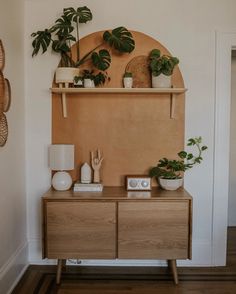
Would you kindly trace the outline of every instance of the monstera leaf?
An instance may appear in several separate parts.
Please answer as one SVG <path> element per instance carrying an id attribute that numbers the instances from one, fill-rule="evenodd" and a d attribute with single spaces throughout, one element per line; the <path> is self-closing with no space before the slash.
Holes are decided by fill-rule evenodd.
<path id="1" fill-rule="evenodd" d="M 56 34 L 61 36 L 65 36 L 71 33 L 74 29 L 71 23 L 70 19 L 63 15 L 63 16 L 55 21 L 55 25 L 50 29 L 50 33 L 51 32 L 57 33 Z"/>
<path id="2" fill-rule="evenodd" d="M 98 52 L 93 52 L 91 56 L 94 66 L 100 70 L 104 71 L 105 70 L 110 67 L 111 57 L 108 51 L 104 49 L 103 49 Z"/>
<path id="3" fill-rule="evenodd" d="M 56 52 L 69 52 L 71 50 L 69 44 L 68 46 L 69 41 L 74 41 L 76 40 L 74 36 L 70 35 L 65 36 L 67 37 L 61 37 L 61 36 L 57 39 L 59 40 L 53 40 L 52 47 L 52 49 Z"/>
<path id="4" fill-rule="evenodd" d="M 42 51 L 42 53 L 46 52 L 51 42 L 51 34 L 48 29 L 43 30 L 45 31 L 37 31 L 36 33 L 32 33 L 31 36 L 35 38 L 34 39 L 32 43 L 33 48 L 34 48 L 32 53 L 32 57 L 35 55 L 37 55 L 41 47 Z"/>
<path id="5" fill-rule="evenodd" d="M 88 21 L 92 20 L 92 15 L 91 11 L 88 7 L 84 6 L 82 7 L 78 7 L 76 11 L 73 7 L 66 8 L 63 10 L 64 14 L 69 20 L 74 22 L 85 23 Z"/>
<path id="6" fill-rule="evenodd" d="M 104 41 L 108 43 L 111 47 L 113 47 L 120 52 L 129 53 L 133 51 L 135 47 L 135 43 L 132 34 L 124 27 L 120 27 L 113 29 L 111 32 L 107 31 L 104 32 L 103 37 Z"/>

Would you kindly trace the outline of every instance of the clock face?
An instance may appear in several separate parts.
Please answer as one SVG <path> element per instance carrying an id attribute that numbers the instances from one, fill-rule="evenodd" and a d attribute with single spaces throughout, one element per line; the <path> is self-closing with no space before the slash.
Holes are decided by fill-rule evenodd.
<path id="1" fill-rule="evenodd" d="M 126 184 L 127 190 L 151 190 L 151 178 L 147 176 L 127 176 L 126 180 Z"/>

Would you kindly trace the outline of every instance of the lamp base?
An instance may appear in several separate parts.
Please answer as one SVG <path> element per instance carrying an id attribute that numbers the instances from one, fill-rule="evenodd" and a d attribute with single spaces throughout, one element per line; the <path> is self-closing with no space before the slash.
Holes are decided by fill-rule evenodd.
<path id="1" fill-rule="evenodd" d="M 52 180 L 52 185 L 54 189 L 60 191 L 64 191 L 70 189 L 72 184 L 72 179 L 69 173 L 68 173 L 64 171 L 59 171 L 54 174 Z"/>

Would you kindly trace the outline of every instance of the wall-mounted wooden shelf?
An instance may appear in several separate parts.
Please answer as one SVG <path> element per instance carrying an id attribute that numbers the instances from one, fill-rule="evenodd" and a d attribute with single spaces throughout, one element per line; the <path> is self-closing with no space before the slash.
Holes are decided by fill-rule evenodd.
<path id="1" fill-rule="evenodd" d="M 94 93 L 99 94 L 133 94 L 170 94 L 171 99 L 170 110 L 170 118 L 174 118 L 175 106 L 175 100 L 176 96 L 183 93 L 187 91 L 187 89 L 185 88 L 51 88 L 51 92 L 57 94 L 62 94 L 62 98 L 63 116 L 65 118 L 67 117 L 66 98 L 66 94 L 90 94 Z"/>

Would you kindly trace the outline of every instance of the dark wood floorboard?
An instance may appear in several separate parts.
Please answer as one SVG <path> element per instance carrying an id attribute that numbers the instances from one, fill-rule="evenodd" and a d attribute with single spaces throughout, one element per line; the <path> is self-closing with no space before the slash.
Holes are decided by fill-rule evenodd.
<path id="1" fill-rule="evenodd" d="M 188 267 L 178 268 L 179 278 L 180 281 L 178 286 L 174 285 L 171 275 L 166 268 L 156 267 L 76 267 L 72 266 L 68 267 L 62 275 L 62 282 L 58 287 L 55 283 L 56 266 L 44 266 L 30 265 L 23 277 L 14 290 L 12 294 L 96 294 L 176 294 L 236 294 L 236 227 L 232 227 L 228 229 L 227 267 L 194 267 L 190 268 Z"/>

